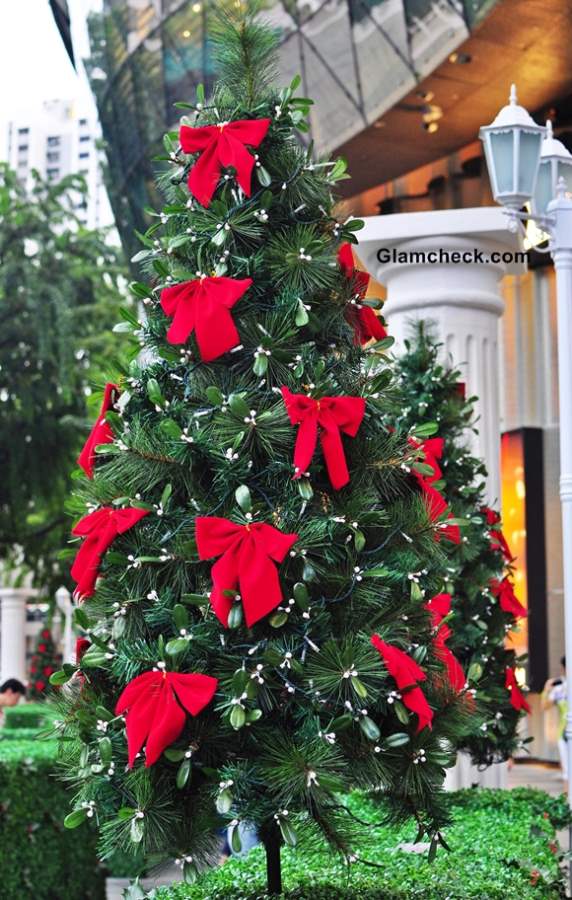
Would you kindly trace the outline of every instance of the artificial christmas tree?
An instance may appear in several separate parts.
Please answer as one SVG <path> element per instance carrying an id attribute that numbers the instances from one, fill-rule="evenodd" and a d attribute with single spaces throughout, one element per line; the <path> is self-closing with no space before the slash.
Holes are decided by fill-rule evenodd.
<path id="1" fill-rule="evenodd" d="M 57 652 L 50 628 L 46 627 L 40 631 L 36 644 L 36 648 L 31 660 L 28 688 L 28 697 L 34 700 L 43 699 L 49 686 L 50 677 L 61 666 L 61 654 Z"/>
<path id="2" fill-rule="evenodd" d="M 149 278 L 131 286 L 146 306 L 145 322 L 126 317 L 123 330 L 132 333 L 133 363 L 108 393 L 81 462 L 86 474 L 74 500 L 81 546 L 74 565 L 78 624 L 87 632 L 78 667 L 66 667 L 52 679 L 60 684 L 71 678 L 63 717 L 64 751 L 78 792 L 69 827 L 97 816 L 104 855 L 118 848 L 142 852 L 148 862 L 177 858 L 188 880 L 220 858 L 218 828 L 230 824 L 232 846 L 239 845 L 238 822 L 253 822 L 266 849 L 270 890 L 280 890 L 280 843 L 295 844 L 297 827 L 319 828 L 336 849 L 349 856 L 355 824 L 338 796 L 354 786 L 377 789 L 388 799 L 390 818 L 412 817 L 436 847 L 447 813 L 440 787 L 466 714 L 465 697 L 450 681 L 426 602 L 438 589 L 446 542 L 460 537 L 439 492 L 409 474 L 410 435 L 382 425 L 393 380 L 382 355 L 389 344 L 371 307 L 364 316 L 363 283 L 337 256 L 361 223 L 338 224 L 333 214 L 332 190 L 346 172 L 343 161 L 315 163 L 295 134 L 305 130 L 310 100 L 294 96 L 298 81 L 279 93 L 270 88 L 275 37 L 250 13 L 226 20 L 215 39 L 221 78 L 213 99 L 186 105 L 180 132 L 166 137 L 168 173 L 161 179 L 169 200 L 143 239 L 145 249 L 137 256 Z M 382 338 L 364 351 L 362 339 Z"/>
<path id="3" fill-rule="evenodd" d="M 475 428 L 474 398 L 466 398 L 460 372 L 440 363 L 441 346 L 432 334 L 430 325 L 420 321 L 414 327 L 399 362 L 401 389 L 399 425 L 404 426 L 424 421 L 437 423 L 442 442 L 433 444 L 432 466 L 438 465 L 439 486 L 456 516 L 465 521 L 461 543 L 447 545 L 447 564 L 443 588 L 450 596 L 449 634 L 448 645 L 463 666 L 475 699 L 474 727 L 461 741 L 460 748 L 468 751 L 476 764 L 485 765 L 508 759 L 523 743 L 517 734 L 519 720 L 528 710 L 528 704 L 516 680 L 515 667 L 523 664 L 510 645 L 510 633 L 528 613 L 515 596 L 512 578 L 512 555 L 503 534 L 500 514 L 486 505 L 484 496 L 486 468 L 468 449 L 468 431 Z"/>

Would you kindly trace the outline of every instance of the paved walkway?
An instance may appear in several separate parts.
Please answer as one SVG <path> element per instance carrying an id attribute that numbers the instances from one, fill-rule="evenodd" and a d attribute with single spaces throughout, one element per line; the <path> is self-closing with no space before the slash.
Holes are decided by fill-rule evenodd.
<path id="1" fill-rule="evenodd" d="M 563 782 L 560 776 L 559 769 L 548 764 L 532 763 L 515 763 L 508 772 L 507 777 L 507 788 L 526 787 L 535 788 L 543 790 L 551 795 L 557 795 L 563 792 Z"/>

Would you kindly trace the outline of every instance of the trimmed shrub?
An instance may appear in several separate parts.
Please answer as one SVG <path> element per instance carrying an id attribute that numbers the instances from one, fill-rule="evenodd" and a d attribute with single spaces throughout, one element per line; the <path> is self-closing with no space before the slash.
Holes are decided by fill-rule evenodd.
<path id="1" fill-rule="evenodd" d="M 46 703 L 24 703 L 11 707 L 4 708 L 4 723 L 3 728 L 7 730 L 23 728 L 41 730 L 55 717 L 56 713 L 53 707 Z"/>
<path id="2" fill-rule="evenodd" d="M 490 790 L 462 791 L 449 795 L 454 822 L 445 835 L 451 851 L 440 849 L 434 862 L 428 862 L 427 853 L 407 852 L 400 844 L 415 841 L 415 827 L 411 824 L 399 827 L 368 827 L 366 822 L 378 823 L 384 810 L 358 794 L 348 798 L 347 804 L 354 816 L 364 821 L 358 859 L 349 867 L 320 840 L 303 837 L 297 850 L 282 849 L 284 897 L 291 900 L 452 900 L 556 900 L 565 896 L 562 874 L 559 869 L 560 854 L 555 843 L 555 827 L 561 827 L 569 819 L 564 798 L 552 798 L 540 791 L 520 789 L 511 791 Z M 156 895 L 159 900 L 256 900 L 265 896 L 265 857 L 261 847 L 257 847 L 243 859 L 232 859 L 191 886 L 182 884 L 159 890 Z"/>
<path id="3" fill-rule="evenodd" d="M 63 821 L 70 808 L 70 796 L 65 786 L 57 777 L 57 745 L 56 741 L 20 740 L 16 738 L 0 741 L 0 861 L 1 881 L 0 894 L 3 900 L 77 900 L 100 900 L 104 895 L 103 869 L 98 865 L 96 853 L 96 835 L 86 827 L 76 831 L 64 829 Z"/>

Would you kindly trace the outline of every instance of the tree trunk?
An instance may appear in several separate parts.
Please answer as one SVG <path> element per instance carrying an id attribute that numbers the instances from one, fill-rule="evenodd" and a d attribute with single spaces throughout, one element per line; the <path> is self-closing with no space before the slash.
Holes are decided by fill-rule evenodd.
<path id="1" fill-rule="evenodd" d="M 280 895 L 282 891 L 281 864 L 280 850 L 282 841 L 279 829 L 274 825 L 266 834 L 263 841 L 266 854 L 267 888 L 270 895 Z"/>

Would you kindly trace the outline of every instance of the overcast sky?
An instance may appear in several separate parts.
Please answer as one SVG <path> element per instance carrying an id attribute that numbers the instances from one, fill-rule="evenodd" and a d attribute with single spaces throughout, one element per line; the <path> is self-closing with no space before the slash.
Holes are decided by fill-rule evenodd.
<path id="1" fill-rule="evenodd" d="M 0 151 L 4 152 L 4 139 L 7 121 L 20 110 L 26 110 L 45 100 L 59 98 L 68 99 L 90 97 L 81 62 L 82 56 L 86 54 L 87 42 L 85 23 L 88 10 L 99 7 L 99 0 L 69 0 L 72 22 L 74 46 L 80 75 L 76 74 L 70 62 L 55 24 L 48 0 L 0 0 Z"/>

